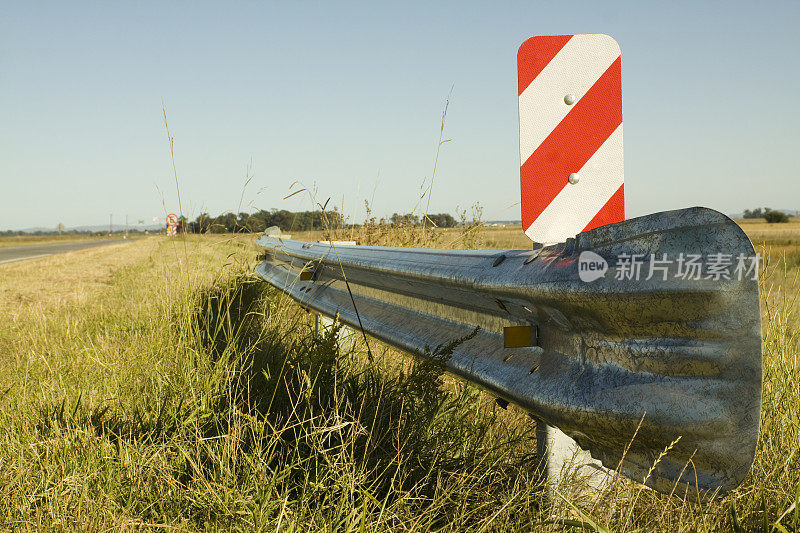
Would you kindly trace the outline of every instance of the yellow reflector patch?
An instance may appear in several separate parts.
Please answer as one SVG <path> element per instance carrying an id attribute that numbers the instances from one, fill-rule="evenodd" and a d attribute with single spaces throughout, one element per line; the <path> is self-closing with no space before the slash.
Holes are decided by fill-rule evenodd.
<path id="1" fill-rule="evenodd" d="M 313 271 L 302 271 L 299 277 L 301 281 L 307 281 L 312 279 L 313 275 Z"/>
<path id="2" fill-rule="evenodd" d="M 509 327 L 504 327 L 504 348 L 515 348 L 532 346 L 533 336 L 532 326 L 513 326 Z"/>

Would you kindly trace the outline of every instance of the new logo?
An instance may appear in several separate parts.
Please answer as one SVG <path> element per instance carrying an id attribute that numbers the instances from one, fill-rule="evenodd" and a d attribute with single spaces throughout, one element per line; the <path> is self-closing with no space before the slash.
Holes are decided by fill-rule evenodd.
<path id="1" fill-rule="evenodd" d="M 608 264 L 606 260 L 595 252 L 589 251 L 582 251 L 579 257 L 578 263 L 579 277 L 584 282 L 591 282 L 603 277 L 608 269 Z"/>

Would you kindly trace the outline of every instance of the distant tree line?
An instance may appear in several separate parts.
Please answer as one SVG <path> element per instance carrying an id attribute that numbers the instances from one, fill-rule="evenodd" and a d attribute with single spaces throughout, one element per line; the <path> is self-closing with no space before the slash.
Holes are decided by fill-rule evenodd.
<path id="1" fill-rule="evenodd" d="M 743 218 L 748 219 L 764 218 L 769 223 L 782 223 L 790 221 L 788 215 L 780 211 L 773 210 L 767 207 L 765 208 L 757 208 L 752 210 L 744 209 Z"/>
<path id="2" fill-rule="evenodd" d="M 236 214 L 229 212 L 213 217 L 206 213 L 202 213 L 191 222 L 185 216 L 179 219 L 178 230 L 190 233 L 260 233 L 272 226 L 277 226 L 284 231 L 304 231 L 359 226 L 352 224 L 346 224 L 342 215 L 337 210 L 325 211 L 311 211 L 293 212 L 284 210 L 270 209 L 249 213 L 243 212 Z M 458 225 L 454 217 L 446 213 L 423 215 L 416 215 L 412 213 L 402 214 L 395 213 L 387 219 L 373 220 L 374 223 L 409 226 L 421 226 L 425 217 L 425 224 L 429 227 L 451 228 Z M 61 234 L 66 235 L 107 235 L 107 230 L 97 231 L 64 229 L 62 225 L 61 231 L 40 231 L 30 232 L 14 230 L 0 231 L 0 236 L 39 235 Z M 147 233 L 143 230 L 131 228 L 128 233 Z M 122 229 L 115 227 L 113 233 L 124 233 Z"/>
<path id="3" fill-rule="evenodd" d="M 78 230 L 72 229 L 59 231 L 55 229 L 53 230 L 38 230 L 34 231 L 12 230 L 6 230 L 0 231 L 0 236 L 28 236 L 32 235 L 36 236 L 51 235 L 70 235 L 93 236 L 108 235 L 108 230 L 99 231 L 85 230 Z M 128 233 L 136 234 L 137 233 L 145 233 L 145 231 L 136 229 L 130 229 Z M 125 229 L 114 228 L 114 233 L 125 233 Z"/>
<path id="4" fill-rule="evenodd" d="M 292 212 L 284 210 L 271 209 L 273 210 L 260 210 L 254 213 L 243 212 L 236 214 L 229 212 L 213 217 L 206 213 L 202 213 L 193 221 L 188 221 L 185 217 L 181 217 L 179 221 L 178 230 L 190 233 L 239 233 L 262 232 L 272 226 L 277 226 L 286 231 L 303 231 L 331 227 L 336 228 L 342 226 L 343 220 L 342 216 L 336 211 L 325 212 L 319 211 Z"/>
<path id="5" fill-rule="evenodd" d="M 444 228 L 456 227 L 457 223 L 455 218 L 449 214 L 444 213 L 424 215 L 420 216 L 412 213 L 402 214 L 395 213 L 390 217 L 388 222 L 394 225 L 417 226 L 422 225 L 424 220 L 427 226 L 432 226 Z"/>
<path id="6" fill-rule="evenodd" d="M 284 231 L 303 231 L 336 228 L 351 227 L 355 225 L 345 223 L 343 216 L 336 210 L 323 212 L 319 210 L 311 211 L 294 212 L 283 210 L 272 209 L 259 211 L 252 213 L 243 212 L 236 214 L 229 212 L 213 217 L 206 213 L 200 214 L 195 220 L 191 221 L 182 216 L 179 222 L 178 230 L 190 233 L 260 233 L 272 226 L 277 226 Z M 396 225 L 405 225 L 418 226 L 422 224 L 422 219 L 419 215 L 409 214 L 402 215 L 395 213 L 387 220 L 380 221 Z M 427 215 L 426 225 L 440 227 L 456 227 L 456 221 L 453 216 L 445 213 Z"/>

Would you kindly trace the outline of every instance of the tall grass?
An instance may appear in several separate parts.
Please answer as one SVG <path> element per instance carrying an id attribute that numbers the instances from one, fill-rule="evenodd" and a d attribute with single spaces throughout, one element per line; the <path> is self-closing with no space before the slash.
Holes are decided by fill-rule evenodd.
<path id="1" fill-rule="evenodd" d="M 656 493 L 637 484 L 617 484 L 599 500 L 579 501 L 567 484 L 553 500 L 537 488 L 533 424 L 523 412 L 502 409 L 473 387 L 442 374 L 449 347 L 435 348 L 432 363 L 416 362 L 370 340 L 376 359 L 370 364 L 361 343 L 339 343 L 335 327 L 315 338 L 313 317 L 251 275 L 255 251 L 247 239 L 188 236 L 184 244 L 157 237 L 57 260 L 62 284 L 74 280 L 72 290 L 50 286 L 59 296 L 25 290 L 28 282 L 46 288 L 51 261 L 5 265 L 0 286 L 0 342 L 3 370 L 0 380 L 0 522 L 8 529 L 217 529 L 302 531 L 509 531 L 585 529 L 685 531 L 738 530 L 791 531 L 800 528 L 800 383 L 795 270 L 776 258 L 766 264 L 763 277 L 765 370 L 761 436 L 753 470 L 741 488 L 725 497 L 699 503 Z M 425 237 L 446 240 L 454 233 L 428 229 Z M 90 283 L 81 267 L 100 264 Z M 412 240 L 416 229 L 403 228 Z"/>

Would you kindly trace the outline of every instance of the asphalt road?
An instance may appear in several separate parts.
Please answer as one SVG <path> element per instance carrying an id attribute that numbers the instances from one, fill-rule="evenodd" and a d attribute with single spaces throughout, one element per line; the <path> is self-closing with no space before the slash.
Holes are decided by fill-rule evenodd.
<path id="1" fill-rule="evenodd" d="M 8 247 L 0 247 L 0 264 L 5 263 L 48 256 L 61 253 L 74 251 L 117 243 L 129 242 L 129 240 L 121 239 L 103 239 L 105 240 L 88 241 L 60 242 L 40 244 L 36 244 Z"/>

